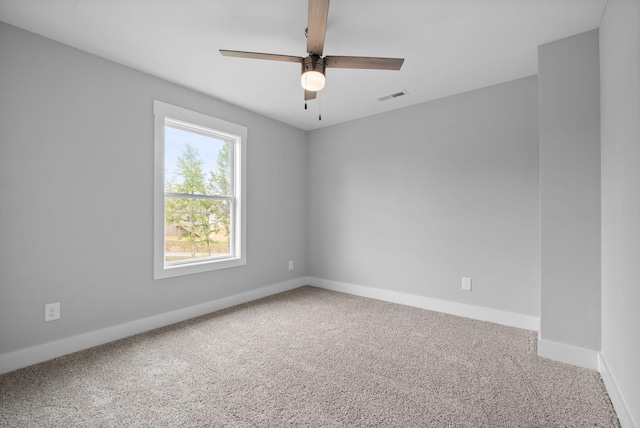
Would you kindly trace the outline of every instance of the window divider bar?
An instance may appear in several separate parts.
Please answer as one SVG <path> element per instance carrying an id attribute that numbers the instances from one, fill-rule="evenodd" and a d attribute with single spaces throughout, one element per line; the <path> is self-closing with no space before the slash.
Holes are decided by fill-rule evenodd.
<path id="1" fill-rule="evenodd" d="M 165 197 L 170 198 L 179 198 L 194 199 L 211 200 L 215 200 L 232 201 L 233 199 L 232 197 L 228 197 L 216 195 L 188 194 L 190 193 L 179 193 L 165 192 Z"/>

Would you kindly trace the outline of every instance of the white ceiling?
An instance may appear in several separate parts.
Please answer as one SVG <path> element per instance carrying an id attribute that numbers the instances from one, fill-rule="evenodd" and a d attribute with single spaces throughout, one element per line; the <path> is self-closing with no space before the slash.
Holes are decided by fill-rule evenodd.
<path id="1" fill-rule="evenodd" d="M 328 69 L 326 86 L 305 112 L 298 64 L 224 57 L 217 50 L 224 49 L 306 56 L 307 0 L 0 0 L 0 20 L 83 50 L 196 90 L 303 129 L 310 130 L 532 75 L 537 73 L 537 46 L 598 27 L 607 0 L 331 0 L 324 53 L 328 55 L 403 57 L 405 62 L 401 71 Z M 410 95 L 382 102 L 378 98 L 404 90 Z M 320 107 L 323 121 L 317 120 Z"/>

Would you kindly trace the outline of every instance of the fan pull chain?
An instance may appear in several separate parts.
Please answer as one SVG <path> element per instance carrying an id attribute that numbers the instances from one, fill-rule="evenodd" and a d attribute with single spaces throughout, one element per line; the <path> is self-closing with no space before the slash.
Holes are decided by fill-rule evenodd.
<path id="1" fill-rule="evenodd" d="M 305 102 L 304 107 L 305 110 L 307 110 L 307 102 Z"/>
<path id="2" fill-rule="evenodd" d="M 319 114 L 319 121 L 323 120 L 322 119 L 321 112 L 321 98 L 322 98 L 319 92 L 318 94 L 318 98 Z"/>

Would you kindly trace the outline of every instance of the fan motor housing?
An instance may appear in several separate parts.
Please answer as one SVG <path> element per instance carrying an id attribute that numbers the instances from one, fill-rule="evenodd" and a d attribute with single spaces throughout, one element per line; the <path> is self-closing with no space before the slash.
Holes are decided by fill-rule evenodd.
<path id="1" fill-rule="evenodd" d="M 326 70 L 324 58 L 320 57 L 317 55 L 312 54 L 302 59 L 302 74 L 308 71 L 316 71 L 321 73 L 324 75 Z"/>

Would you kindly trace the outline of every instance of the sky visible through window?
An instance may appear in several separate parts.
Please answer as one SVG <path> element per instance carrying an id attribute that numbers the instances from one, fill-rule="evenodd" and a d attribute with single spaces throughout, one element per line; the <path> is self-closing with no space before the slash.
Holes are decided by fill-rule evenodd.
<path id="1" fill-rule="evenodd" d="M 218 155 L 223 146 L 224 141 L 216 138 L 165 126 L 165 179 L 173 179 L 177 170 L 178 158 L 182 155 L 187 144 L 188 144 L 198 152 L 200 158 L 203 162 L 203 172 L 207 178 L 209 175 L 209 171 L 215 171 Z"/>

